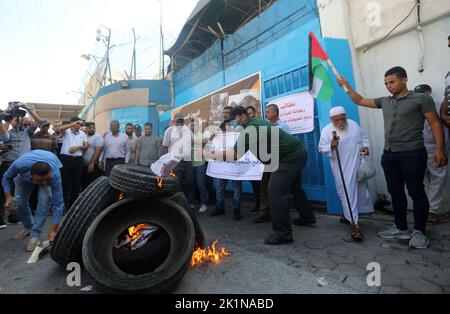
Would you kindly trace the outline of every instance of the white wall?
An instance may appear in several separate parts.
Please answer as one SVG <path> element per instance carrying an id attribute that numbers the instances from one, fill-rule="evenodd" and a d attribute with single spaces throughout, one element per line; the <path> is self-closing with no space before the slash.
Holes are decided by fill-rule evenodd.
<path id="1" fill-rule="evenodd" d="M 415 13 L 398 28 L 399 35 L 393 32 L 394 37 L 381 42 L 376 41 L 382 38 L 399 22 L 410 12 L 415 0 L 380 0 L 376 1 L 362 0 L 317 0 L 319 10 L 323 37 L 330 37 L 348 39 L 352 50 L 352 58 L 356 83 L 356 90 L 367 97 L 375 97 L 388 95 L 383 82 L 384 74 L 387 69 L 398 65 L 402 66 L 407 70 L 409 78 L 409 88 L 413 89 L 417 84 L 426 83 L 433 88 L 433 97 L 437 103 L 441 103 L 443 98 L 445 74 L 450 70 L 450 50 L 447 46 L 447 38 L 450 33 L 450 0 L 431 0 L 423 1 L 422 16 L 424 21 L 433 21 L 423 26 L 423 35 L 425 44 L 424 57 L 424 72 L 418 73 L 420 50 L 419 38 L 414 26 L 416 19 Z M 377 177 L 368 184 L 373 198 L 378 194 L 388 195 L 383 172 L 379 164 L 384 144 L 384 128 L 381 110 L 360 108 L 361 126 L 368 132 L 372 148 L 371 160 L 377 167 Z M 374 14 L 373 6 L 368 9 L 367 5 L 374 2 L 379 4 L 381 24 L 378 26 L 372 22 L 367 22 L 369 16 Z M 450 182 L 450 177 L 447 186 L 446 207 L 449 203 Z M 376 43 L 370 49 L 364 52 L 367 46 Z"/>

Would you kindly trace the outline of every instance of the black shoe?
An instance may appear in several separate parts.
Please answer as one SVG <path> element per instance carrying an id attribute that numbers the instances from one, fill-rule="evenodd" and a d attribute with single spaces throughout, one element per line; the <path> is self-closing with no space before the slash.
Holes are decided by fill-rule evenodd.
<path id="1" fill-rule="evenodd" d="M 294 225 L 303 226 L 310 226 L 316 223 L 316 220 L 310 220 L 312 221 L 305 220 L 299 217 L 295 218 L 292 222 Z"/>
<path id="2" fill-rule="evenodd" d="M 20 223 L 20 219 L 18 218 L 17 214 L 12 214 L 8 216 L 8 220 L 7 220 L 9 224 L 18 224 Z"/>
<path id="3" fill-rule="evenodd" d="M 276 245 L 289 244 L 293 242 L 293 241 L 292 237 L 288 238 L 279 238 L 272 234 L 264 240 L 264 244 L 271 245 Z"/>
<path id="4" fill-rule="evenodd" d="M 4 220 L 3 217 L 0 217 L 0 229 L 4 229 L 8 226 L 7 225 Z"/>
<path id="5" fill-rule="evenodd" d="M 234 210 L 233 213 L 233 221 L 238 221 L 242 219 L 240 212 L 240 210 Z"/>
<path id="6" fill-rule="evenodd" d="M 258 215 L 254 218 L 253 222 L 256 223 L 260 223 L 269 222 L 271 221 L 270 212 L 260 211 Z"/>
<path id="7" fill-rule="evenodd" d="M 217 207 L 215 208 L 211 211 L 209 212 L 209 216 L 214 217 L 212 216 L 225 215 L 225 210 L 223 209 L 217 208 Z"/>
<path id="8" fill-rule="evenodd" d="M 252 209 L 248 211 L 248 215 L 254 215 L 258 214 L 260 210 L 259 211 L 259 206 L 257 206 L 255 205 Z"/>

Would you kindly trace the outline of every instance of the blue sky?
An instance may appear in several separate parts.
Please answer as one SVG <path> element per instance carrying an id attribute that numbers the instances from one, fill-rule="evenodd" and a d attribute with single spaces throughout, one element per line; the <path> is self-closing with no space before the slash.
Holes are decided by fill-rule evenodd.
<path id="1" fill-rule="evenodd" d="M 112 53 L 111 60 L 112 69 L 130 72 L 132 49 L 132 28 L 135 28 L 136 35 L 139 39 L 137 43 L 137 69 L 138 77 L 151 78 L 158 73 L 159 61 L 159 36 L 160 0 L 0 0 L 0 107 L 4 108 L 8 101 L 15 100 L 33 102 L 64 103 L 69 104 L 76 103 L 80 95 L 77 93 L 83 86 L 82 82 L 95 67 L 93 61 L 89 62 L 81 58 L 81 54 L 91 54 L 103 56 L 105 49 L 103 44 L 95 39 L 97 29 L 101 23 L 112 29 L 112 43 L 117 46 Z M 163 27 L 166 49 L 173 43 L 187 18 L 198 0 L 163 0 Z"/>

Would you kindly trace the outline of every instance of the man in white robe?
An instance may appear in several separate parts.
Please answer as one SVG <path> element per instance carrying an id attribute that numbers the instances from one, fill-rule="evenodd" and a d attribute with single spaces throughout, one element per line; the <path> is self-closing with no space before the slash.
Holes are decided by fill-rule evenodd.
<path id="1" fill-rule="evenodd" d="M 347 118 L 344 107 L 339 106 L 330 109 L 330 118 L 332 122 L 325 127 L 322 131 L 318 149 L 321 153 L 329 157 L 332 170 L 335 179 L 337 192 L 342 204 L 343 212 L 345 218 L 341 217 L 341 222 L 346 223 L 351 223 L 351 218 L 345 193 L 336 153 L 338 147 L 342 170 L 355 225 L 352 230 L 352 237 L 356 240 L 362 240 L 363 236 L 359 223 L 359 213 L 372 213 L 374 210 L 367 185 L 367 181 L 358 182 L 357 177 L 357 173 L 361 162 L 360 155 L 362 153 L 368 156 L 369 150 L 369 142 L 366 134 L 357 123 Z M 337 134 L 338 140 L 333 140 L 333 131 Z"/>

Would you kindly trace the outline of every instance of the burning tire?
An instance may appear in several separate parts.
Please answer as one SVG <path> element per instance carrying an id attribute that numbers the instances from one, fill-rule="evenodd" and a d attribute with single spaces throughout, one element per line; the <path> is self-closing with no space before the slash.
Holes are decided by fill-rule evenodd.
<path id="1" fill-rule="evenodd" d="M 183 192 L 178 192 L 172 196 L 166 199 L 168 199 L 168 200 L 176 203 L 183 207 L 189 215 L 194 225 L 195 233 L 195 239 L 196 247 L 202 247 L 205 239 L 203 231 L 201 227 L 195 214 L 189 204 Z"/>
<path id="2" fill-rule="evenodd" d="M 155 198 L 160 197 L 166 197 L 172 195 L 180 190 L 176 178 L 164 177 L 163 182 L 161 187 L 158 187 L 158 179 L 149 168 L 140 166 L 128 165 L 117 165 L 111 170 L 110 181 L 111 186 L 127 195 L 135 197 L 151 197 Z"/>
<path id="3" fill-rule="evenodd" d="M 91 223 L 95 218 L 99 214 L 108 206 L 114 202 L 119 195 L 118 191 L 112 188 L 107 177 L 100 177 L 93 182 L 87 188 L 77 199 L 64 218 L 57 233 L 54 244 L 51 251 L 51 257 L 57 263 L 65 267 L 68 263 L 73 262 L 81 261 L 82 245 L 84 236 Z"/>
<path id="4" fill-rule="evenodd" d="M 82 257 L 87 272 L 98 285 L 104 288 L 122 291 L 147 291 L 153 293 L 166 293 L 172 291 L 184 275 L 189 265 L 194 248 L 195 232 L 193 223 L 185 209 L 171 201 L 164 199 L 153 200 L 147 199 L 124 199 L 110 206 L 95 219 L 87 231 L 83 243 Z M 127 248 L 131 250 L 125 254 L 131 262 L 114 260 L 117 255 L 117 250 Z M 145 231 L 132 241 L 123 235 L 135 235 L 131 230 L 140 229 Z M 159 262 L 146 263 L 142 257 L 152 255 L 159 258 Z M 164 233 L 166 233 L 170 241 L 165 244 Z M 158 236 L 154 237 L 154 231 L 162 231 Z M 153 244 L 149 245 L 151 238 L 155 240 Z M 137 243 L 141 243 L 141 247 L 133 246 Z"/>

